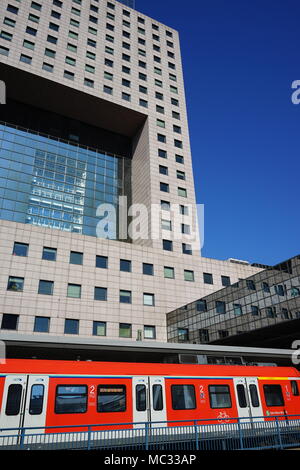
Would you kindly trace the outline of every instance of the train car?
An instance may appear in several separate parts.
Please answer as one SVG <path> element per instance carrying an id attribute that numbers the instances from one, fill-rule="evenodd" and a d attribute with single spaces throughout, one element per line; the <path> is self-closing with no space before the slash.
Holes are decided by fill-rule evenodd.
<path id="1" fill-rule="evenodd" d="M 146 422 L 159 423 L 160 426 L 173 426 L 176 421 L 187 420 L 199 420 L 203 423 L 213 420 L 217 423 L 226 423 L 235 418 L 243 418 L 247 420 L 272 420 L 276 417 L 285 421 L 290 415 L 300 415 L 300 372 L 291 367 L 200 365 L 97 362 L 75 362 L 65 361 L 8 359 L 4 364 L 0 364 L 0 430 L 7 428 L 25 428 L 103 424 L 105 429 L 111 429 L 114 423 L 124 423 L 124 428 L 135 428 Z M 65 432 L 66 428 L 61 428 L 60 432 Z"/>

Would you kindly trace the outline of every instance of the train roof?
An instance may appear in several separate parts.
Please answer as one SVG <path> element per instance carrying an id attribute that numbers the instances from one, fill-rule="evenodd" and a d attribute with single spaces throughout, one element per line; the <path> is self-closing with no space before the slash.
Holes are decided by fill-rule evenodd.
<path id="1" fill-rule="evenodd" d="M 7 359 L 0 361 L 0 374 L 14 374 L 67 375 L 81 375 L 86 376 L 90 375 L 137 376 L 142 376 L 155 375 L 167 377 L 178 376 L 215 376 L 238 377 L 242 376 L 269 377 L 300 377 L 300 373 L 295 367 L 257 366 L 225 365 L 200 365 L 144 363 L 110 362 L 78 361 L 43 360 L 35 359 Z"/>

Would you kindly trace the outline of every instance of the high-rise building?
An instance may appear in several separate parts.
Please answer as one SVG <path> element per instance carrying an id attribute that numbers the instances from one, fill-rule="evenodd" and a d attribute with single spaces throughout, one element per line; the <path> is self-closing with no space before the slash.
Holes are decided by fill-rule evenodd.
<path id="1" fill-rule="evenodd" d="M 68 336 L 120 338 L 166 341 L 166 312 L 219 289 L 225 277 L 233 283 L 260 270 L 248 264 L 204 258 L 200 256 L 200 244 L 190 236 L 195 232 L 195 195 L 179 39 L 177 31 L 126 6 L 129 2 L 85 0 L 2 0 L 0 7 L 0 79 L 6 83 L 7 105 L 1 105 L 0 144 L 0 234 L 1 271 L 0 324 L 2 339 L 12 334 L 51 335 L 60 339 Z"/>

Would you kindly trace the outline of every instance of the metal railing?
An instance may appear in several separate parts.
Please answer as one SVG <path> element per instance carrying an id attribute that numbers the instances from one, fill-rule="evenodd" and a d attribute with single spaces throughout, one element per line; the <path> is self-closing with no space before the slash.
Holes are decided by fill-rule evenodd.
<path id="1" fill-rule="evenodd" d="M 300 415 L 285 416 L 245 418 L 227 418 L 221 422 L 217 419 L 153 422 L 102 424 L 94 424 L 71 426 L 64 426 L 60 425 L 48 427 L 22 428 L 10 428 L 0 429 L 0 450 L 50 450 L 75 449 L 90 450 L 94 449 L 103 450 L 137 450 L 152 451 L 157 450 L 192 451 L 231 450 L 280 449 L 300 447 Z"/>

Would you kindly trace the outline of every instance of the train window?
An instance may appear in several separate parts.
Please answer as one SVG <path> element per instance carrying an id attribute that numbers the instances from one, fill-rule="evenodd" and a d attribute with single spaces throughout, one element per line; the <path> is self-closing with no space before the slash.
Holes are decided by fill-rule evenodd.
<path id="1" fill-rule="evenodd" d="M 159 411 L 163 410 L 163 401 L 162 386 L 157 384 L 156 384 L 152 386 L 153 402 L 153 408 L 155 411 Z"/>
<path id="2" fill-rule="evenodd" d="M 146 386 L 141 384 L 140 385 L 136 385 L 136 410 L 139 411 L 145 411 L 146 409 Z"/>
<path id="3" fill-rule="evenodd" d="M 264 389 L 264 393 L 267 406 L 282 406 L 284 405 L 284 401 L 281 386 L 279 385 L 265 385 L 263 387 Z"/>
<path id="4" fill-rule="evenodd" d="M 299 391 L 298 384 L 296 380 L 292 380 L 291 383 L 292 392 L 294 396 L 299 396 Z"/>
<path id="5" fill-rule="evenodd" d="M 209 386 L 209 390 L 210 404 L 211 408 L 231 408 L 232 406 L 229 386 L 227 385 L 211 385 Z"/>
<path id="6" fill-rule="evenodd" d="M 43 409 L 44 393 L 44 385 L 36 384 L 34 384 L 31 388 L 30 402 L 29 407 L 29 414 L 33 415 L 37 415 L 41 414 Z"/>
<path id="7" fill-rule="evenodd" d="M 171 385 L 172 402 L 172 406 L 174 410 L 196 409 L 196 405 L 195 390 L 194 385 Z"/>
<path id="8" fill-rule="evenodd" d="M 62 385 L 57 387 L 56 392 L 55 409 L 55 413 L 59 414 L 63 414 L 84 413 L 87 411 L 87 385 Z"/>
<path id="9" fill-rule="evenodd" d="M 19 414 L 20 410 L 21 401 L 23 388 L 22 385 L 18 384 L 13 384 L 9 385 L 8 390 L 6 406 L 5 414 L 8 416 L 15 416 Z"/>
<path id="10" fill-rule="evenodd" d="M 111 384 L 113 385 L 102 385 L 98 386 L 98 395 L 97 412 L 122 412 L 126 411 L 126 386 L 122 385 L 117 385 Z"/>
<path id="11" fill-rule="evenodd" d="M 249 387 L 250 394 L 252 406 L 255 407 L 259 407 L 260 405 L 258 393 L 257 388 L 257 386 L 253 384 L 252 383 Z"/>
<path id="12" fill-rule="evenodd" d="M 237 390 L 238 400 L 240 408 L 246 408 L 247 406 L 247 401 L 245 392 L 245 388 L 244 385 L 240 384 L 238 384 L 236 388 Z"/>

